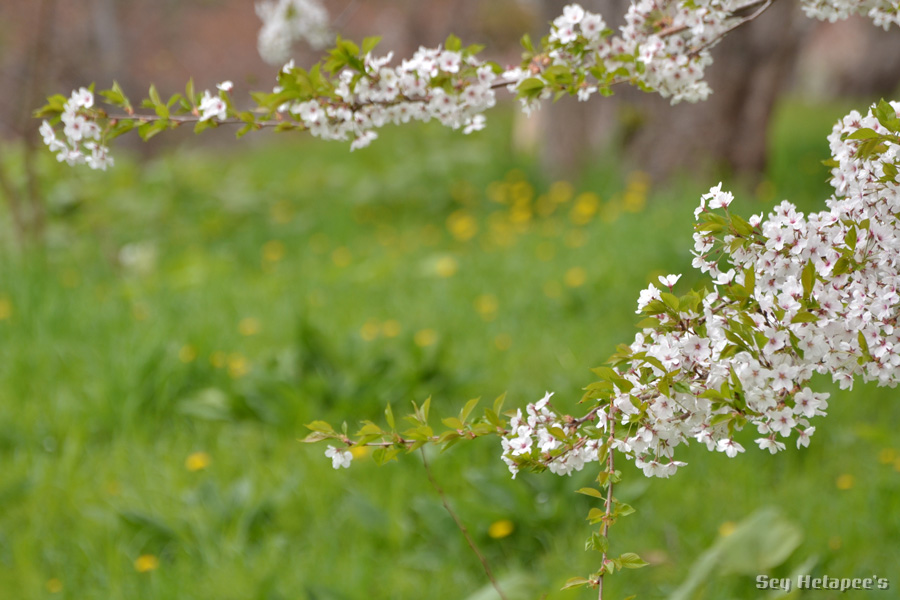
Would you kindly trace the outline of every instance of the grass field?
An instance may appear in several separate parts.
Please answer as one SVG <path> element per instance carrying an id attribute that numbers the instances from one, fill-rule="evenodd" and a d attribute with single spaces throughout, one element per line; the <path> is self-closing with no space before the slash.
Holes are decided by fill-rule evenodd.
<path id="1" fill-rule="evenodd" d="M 659 274 L 685 272 L 685 286 L 698 279 L 689 270 L 693 207 L 713 181 L 680 180 L 654 188 L 643 174 L 606 161 L 573 182 L 548 181 L 529 160 L 509 153 L 507 125 L 501 115 L 484 133 L 466 138 L 433 125 L 387 133 L 370 148 L 349 155 L 345 146 L 291 138 L 216 154 L 182 150 L 140 164 L 123 159 L 110 173 L 75 172 L 45 161 L 43 182 L 54 218 L 45 253 L 4 253 L 0 265 L 0 599 L 123 600 L 169 598 L 207 600 L 492 599 L 484 574 L 428 483 L 417 455 L 380 468 L 362 453 L 349 470 L 333 471 L 322 446 L 300 445 L 307 421 L 379 419 L 389 401 L 396 412 L 431 395 L 435 413 L 455 412 L 468 398 L 508 394 L 507 406 L 522 405 L 554 390 L 559 407 L 573 410 L 590 372 L 634 332 L 636 293 Z M 810 448 L 774 456 L 756 451 L 752 431 L 740 439 L 749 451 L 735 460 L 694 446 L 681 457 L 690 464 L 671 480 L 648 480 L 629 466 L 618 495 L 639 511 L 613 530 L 613 551 L 639 551 L 653 566 L 610 578 L 611 597 L 672 598 L 740 599 L 775 598 L 754 588 L 756 574 L 892 578 L 889 592 L 814 592 L 792 598 L 896 597 L 900 581 L 900 412 L 895 391 L 863 386 L 844 393 L 821 381 L 833 393 L 829 417 L 820 420 Z M 525 474 L 511 482 L 494 440 L 483 439 L 432 457 L 432 469 L 513 598 L 594 598 L 592 591 L 558 591 L 567 578 L 594 570 L 599 555 L 583 551 L 590 499 L 573 493 L 594 478 L 588 471 L 569 478 Z M 735 210 L 748 216 L 788 197 L 809 211 L 825 198 L 826 133 L 844 108 L 787 104 L 774 127 L 773 165 L 764 185 L 736 191 Z"/>

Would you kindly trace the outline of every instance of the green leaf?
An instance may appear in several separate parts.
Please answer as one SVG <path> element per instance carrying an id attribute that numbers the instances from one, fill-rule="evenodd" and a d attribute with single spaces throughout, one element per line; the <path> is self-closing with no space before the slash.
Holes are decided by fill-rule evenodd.
<path id="1" fill-rule="evenodd" d="M 167 122 L 161 120 L 159 121 L 144 123 L 138 127 L 138 132 L 141 138 L 145 141 L 150 139 L 168 127 Z"/>
<path id="2" fill-rule="evenodd" d="M 388 425 L 392 430 L 395 429 L 395 421 L 394 417 L 390 403 L 388 403 L 385 409 L 385 414 L 386 420 Z"/>
<path id="3" fill-rule="evenodd" d="M 811 323 L 819 321 L 819 317 L 814 314 L 807 311 L 800 311 L 791 319 L 791 323 Z"/>
<path id="4" fill-rule="evenodd" d="M 442 423 L 449 428 L 457 430 L 464 428 L 464 423 L 459 419 L 455 417 L 450 417 L 442 419 Z"/>
<path id="5" fill-rule="evenodd" d="M 745 220 L 738 215 L 732 215 L 731 218 L 732 225 L 737 232 L 741 235 L 746 237 L 751 235 L 753 231 L 753 227 Z"/>
<path id="6" fill-rule="evenodd" d="M 502 414 L 502 409 L 505 402 L 506 392 L 504 392 L 494 400 L 492 411 L 499 417 L 499 415 Z"/>
<path id="7" fill-rule="evenodd" d="M 370 422 L 366 422 L 360 430 L 355 435 L 359 436 L 378 435 L 384 433 L 381 428 L 374 423 Z"/>
<path id="8" fill-rule="evenodd" d="M 196 96 L 194 83 L 193 78 L 190 78 L 186 85 L 185 91 L 185 95 L 189 102 L 193 105 L 195 105 Z"/>
<path id="9" fill-rule="evenodd" d="M 678 311 L 680 304 L 678 297 L 673 294 L 666 292 L 662 292 L 661 297 L 663 302 L 674 311 Z"/>
<path id="10" fill-rule="evenodd" d="M 459 420 L 464 423 L 472 411 L 476 407 L 480 400 L 480 398 L 476 398 L 469 400 L 461 411 L 459 415 Z"/>
<path id="11" fill-rule="evenodd" d="M 833 268 L 832 273 L 833 276 L 838 276 L 850 272 L 850 262 L 847 258 L 842 256 L 842 257 L 838 259 Z"/>
<path id="12" fill-rule="evenodd" d="M 618 557 L 617 561 L 621 566 L 622 568 L 635 569 L 641 568 L 650 564 L 640 558 L 640 556 L 635 553 L 627 552 Z"/>
<path id="13" fill-rule="evenodd" d="M 601 500 L 605 500 L 603 494 L 598 490 L 594 488 L 588 488 L 587 487 L 576 490 L 576 494 L 577 493 L 593 497 Z"/>
<path id="14" fill-rule="evenodd" d="M 381 466 L 393 460 L 398 456 L 401 450 L 399 448 L 389 447 L 384 448 L 378 448 L 373 453 L 373 459 L 377 465 Z"/>
<path id="15" fill-rule="evenodd" d="M 857 242 L 858 236 L 857 232 L 855 227 L 851 227 L 846 234 L 844 239 L 846 246 L 852 250 L 855 250 Z"/>
<path id="16" fill-rule="evenodd" d="M 801 278 L 804 299 L 808 300 L 810 298 L 815 280 L 816 272 L 815 266 L 812 260 L 809 260 L 805 266 L 802 273 Z"/>
<path id="17" fill-rule="evenodd" d="M 380 42 L 382 38 L 381 36 L 371 36 L 365 38 L 362 43 L 362 51 L 363 55 L 369 54 Z"/>
<path id="18" fill-rule="evenodd" d="M 452 51 L 457 52 L 461 50 L 462 46 L 461 40 L 457 36 L 450 34 L 446 39 L 444 43 L 444 49 Z"/>
<path id="19" fill-rule="evenodd" d="M 236 131 L 234 135 L 238 139 L 240 139 L 249 133 L 254 129 L 253 123 L 248 123 Z"/>
<path id="20" fill-rule="evenodd" d="M 151 84 L 149 91 L 149 97 L 154 106 L 162 104 L 161 100 L 157 91 L 155 85 Z"/>
<path id="21" fill-rule="evenodd" d="M 900 131 L 900 119 L 891 105 L 883 99 L 881 99 L 873 112 L 874 116 L 878 119 L 879 123 L 892 132 L 896 132 Z"/>
<path id="22" fill-rule="evenodd" d="M 561 590 L 571 589 L 591 584 L 590 580 L 580 577 L 574 577 L 567 580 Z"/>
<path id="23" fill-rule="evenodd" d="M 598 508 L 591 508 L 586 518 L 591 524 L 595 524 L 605 519 L 605 510 Z"/>
<path id="24" fill-rule="evenodd" d="M 521 92 L 526 92 L 536 90 L 540 90 L 544 88 L 546 84 L 543 80 L 536 78 L 532 77 L 524 80 L 519 84 L 517 89 Z"/>
<path id="25" fill-rule="evenodd" d="M 520 42 L 523 48 L 530 53 L 534 53 L 535 49 L 532 41 L 529 35 L 525 34 L 521 38 Z"/>
<path id="26" fill-rule="evenodd" d="M 620 516 L 627 516 L 637 511 L 630 505 L 625 503 L 617 502 L 616 513 Z"/>
<path id="27" fill-rule="evenodd" d="M 599 377 L 603 379 L 608 381 L 616 379 L 620 377 L 618 373 L 613 369 L 609 367 L 601 366 L 590 369 L 591 371 Z"/>
<path id="28" fill-rule="evenodd" d="M 869 128 L 861 128 L 848 135 L 846 139 L 851 140 L 859 140 L 876 139 L 881 137 L 880 134 Z"/>
<path id="29" fill-rule="evenodd" d="M 334 433 L 333 427 L 328 423 L 324 421 L 318 420 L 304 426 L 313 431 L 330 433 Z"/>

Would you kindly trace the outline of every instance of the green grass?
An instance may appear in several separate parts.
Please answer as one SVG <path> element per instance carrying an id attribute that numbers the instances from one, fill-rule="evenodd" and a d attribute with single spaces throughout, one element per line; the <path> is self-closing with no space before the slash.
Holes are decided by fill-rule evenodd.
<path id="1" fill-rule="evenodd" d="M 595 367 L 634 332 L 636 292 L 661 273 L 683 272 L 689 285 L 692 210 L 712 181 L 683 180 L 648 190 L 640 174 L 621 172 L 616 164 L 597 164 L 569 189 L 544 178 L 531 161 L 510 152 L 503 116 L 486 133 L 466 138 L 433 126 L 387 133 L 364 152 L 296 137 L 221 154 L 181 151 L 139 165 L 125 160 L 105 175 L 65 169 L 45 160 L 43 181 L 53 216 L 46 253 L 4 253 L 0 267 L 0 599 L 245 599 L 472 598 L 487 583 L 480 567 L 429 485 L 416 455 L 380 469 L 363 456 L 349 470 L 333 471 L 321 447 L 298 444 L 308 421 L 378 419 L 389 401 L 396 412 L 431 395 L 436 413 L 450 413 L 471 397 L 509 394 L 507 405 L 523 405 L 552 389 L 560 407 L 571 410 Z M 733 460 L 694 446 L 681 457 L 691 464 L 671 480 L 648 481 L 628 465 L 619 495 L 639 511 L 613 528 L 613 550 L 642 552 L 655 566 L 610 578 L 611 597 L 665 598 L 684 580 L 698 557 L 734 524 L 763 506 L 775 506 L 804 534 L 800 545 L 774 572 L 785 576 L 812 558 L 809 573 L 843 577 L 895 576 L 900 532 L 900 439 L 895 426 L 900 414 L 893 391 L 861 386 L 852 392 L 833 391 L 829 418 L 819 420 L 811 448 L 772 457 L 754 450 L 751 431 L 742 440 L 749 452 Z M 588 471 L 570 478 L 526 474 L 509 481 L 496 440 L 484 439 L 434 456 L 432 468 L 513 598 L 592 598 L 592 592 L 558 592 L 567 578 L 594 570 L 598 556 L 582 551 L 590 499 L 573 493 L 593 478 Z M 787 104 L 775 126 L 774 162 L 766 184 L 750 192 L 737 189 L 736 209 L 750 215 L 787 196 L 814 210 L 824 197 L 826 136 L 840 109 Z M 696 598 L 759 598 L 752 573 L 720 576 L 720 568 Z M 494 540 L 488 527 L 504 519 L 514 523 L 512 535 Z M 206 468 L 190 471 L 185 461 L 199 451 L 210 460 Z M 154 556 L 157 568 L 139 573 L 135 560 Z M 819 591 L 809 598 L 855 597 Z"/>

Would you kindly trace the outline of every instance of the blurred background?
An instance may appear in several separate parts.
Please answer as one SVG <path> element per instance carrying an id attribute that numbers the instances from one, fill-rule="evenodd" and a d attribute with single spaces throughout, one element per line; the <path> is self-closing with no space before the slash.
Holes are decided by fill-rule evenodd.
<path id="1" fill-rule="evenodd" d="M 721 179 L 735 194 L 738 213 L 760 213 L 786 197 L 806 211 L 820 209 L 827 194 L 827 136 L 835 119 L 880 97 L 897 98 L 900 81 L 900 34 L 859 21 L 814 24 L 784 1 L 716 47 L 709 103 L 671 107 L 659 98 L 628 92 L 582 105 L 566 98 L 527 121 L 506 101 L 488 114 L 488 129 L 468 137 L 431 123 L 389 130 L 362 152 L 300 136 L 252 135 L 237 144 L 225 129 L 197 137 L 178 131 L 147 143 L 118 139 L 115 168 L 103 174 L 61 166 L 42 148 L 30 113 L 47 96 L 94 82 L 102 89 L 117 80 L 134 100 L 154 81 L 164 96 L 181 90 L 190 76 L 201 90 L 231 78 L 238 102 L 251 90 L 271 88 L 277 70 L 256 53 L 259 21 L 249 0 L 5 0 L 0 10 L 0 273 L 0 599 L 216 598 L 223 599 L 494 598 L 477 560 L 439 503 L 416 455 L 380 469 L 361 451 L 350 470 L 333 471 L 322 447 L 298 444 L 309 421 L 379 419 L 389 401 L 397 412 L 432 395 L 434 414 L 449 415 L 470 398 L 508 394 L 507 406 L 521 406 L 551 390 L 558 407 L 573 412 L 593 368 L 634 335 L 636 293 L 663 273 L 684 273 L 683 289 L 700 280 L 690 269 L 692 213 L 700 195 Z M 892 590 L 864 597 L 896 597 L 900 526 L 900 412 L 895 391 L 860 385 L 850 393 L 817 383 L 832 394 L 830 416 L 819 422 L 810 448 L 772 456 L 755 451 L 753 431 L 739 439 L 749 451 L 735 460 L 694 447 L 680 457 L 691 464 L 674 479 L 649 481 L 628 465 L 618 496 L 639 511 L 613 530 L 613 552 L 637 551 L 653 566 L 610 578 L 612 598 L 776 598 L 755 590 L 756 574 L 891 578 Z M 591 598 L 591 591 L 558 591 L 567 578 L 595 570 L 599 556 L 582 551 L 591 499 L 573 493 L 593 476 L 522 475 L 510 482 L 496 440 L 483 439 L 432 457 L 433 470 L 512 598 Z M 380 50 L 401 57 L 454 33 L 505 65 L 518 62 L 521 33 L 539 36 L 565 3 L 509 0 L 326 1 L 335 31 L 354 39 L 383 34 Z M 588 3 L 613 22 L 624 1 Z M 313 63 L 320 54 L 298 43 L 293 52 L 299 64 Z M 821 590 L 809 598 L 855 597 Z"/>

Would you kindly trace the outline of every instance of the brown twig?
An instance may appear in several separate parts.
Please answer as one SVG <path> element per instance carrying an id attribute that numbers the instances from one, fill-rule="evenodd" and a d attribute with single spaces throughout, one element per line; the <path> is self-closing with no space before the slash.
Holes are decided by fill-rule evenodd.
<path id="1" fill-rule="evenodd" d="M 476 555 L 481 563 L 484 570 L 493 587 L 502 600 L 508 600 L 495 577 L 486 559 L 476 546 L 467 529 L 460 519 L 450 506 L 446 495 L 442 489 L 435 480 L 427 461 L 423 447 L 421 451 L 423 463 L 429 481 L 440 497 L 445 509 L 450 515 L 465 538 L 470 548 Z"/>

